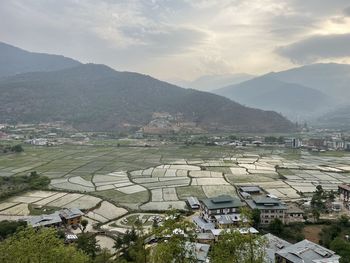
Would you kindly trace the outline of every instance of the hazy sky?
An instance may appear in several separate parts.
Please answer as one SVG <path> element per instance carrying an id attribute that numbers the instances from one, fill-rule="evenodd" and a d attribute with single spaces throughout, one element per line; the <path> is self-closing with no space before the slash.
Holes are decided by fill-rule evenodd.
<path id="1" fill-rule="evenodd" d="M 191 79 L 208 74 L 246 73 L 257 74 L 280 70 L 309 63 L 330 61 L 350 63 L 350 0 L 344 0 L 123 0 L 0 0 L 0 40 L 32 51 L 60 54 L 74 58 L 84 62 L 104 63 L 116 69 L 141 72 L 163 79 Z"/>

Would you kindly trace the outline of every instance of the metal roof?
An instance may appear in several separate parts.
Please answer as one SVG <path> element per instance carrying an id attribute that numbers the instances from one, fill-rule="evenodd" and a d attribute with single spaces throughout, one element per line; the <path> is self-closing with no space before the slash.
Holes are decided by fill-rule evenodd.
<path id="1" fill-rule="evenodd" d="M 289 246 L 281 250 L 276 252 L 276 254 L 294 263 L 316 263 L 314 262 L 323 263 L 338 263 L 340 256 L 337 255 L 332 251 L 310 241 L 305 239 L 305 240 Z"/>
<path id="2" fill-rule="evenodd" d="M 240 186 L 239 189 L 243 192 L 251 193 L 254 192 L 261 192 L 261 188 L 258 186 Z"/>
<path id="3" fill-rule="evenodd" d="M 266 197 L 260 197 L 256 198 L 252 198 L 251 200 L 246 200 L 247 205 L 252 209 L 258 209 L 262 210 L 271 209 L 277 209 L 286 210 L 287 208 L 287 206 L 278 199 L 274 198 Z"/>
<path id="4" fill-rule="evenodd" d="M 201 202 L 210 210 L 216 209 L 231 208 L 236 208 L 241 207 L 244 205 L 241 201 L 241 200 L 236 197 L 233 197 L 229 195 L 221 195 L 219 196 L 214 198 L 202 199 Z"/>
<path id="5" fill-rule="evenodd" d="M 45 215 L 47 214 L 36 216 L 34 216 L 27 219 L 27 223 L 33 227 L 47 226 L 57 224 L 62 222 L 61 217 L 60 217 L 58 212 L 54 212 L 56 213 Z"/>
<path id="6" fill-rule="evenodd" d="M 226 224 L 231 224 L 236 223 L 240 221 L 241 221 L 241 215 L 239 214 L 229 214 L 225 215 L 216 215 L 215 217 L 218 223 L 223 225 Z"/>
<path id="7" fill-rule="evenodd" d="M 69 219 L 77 217 L 84 215 L 84 214 L 80 209 L 76 208 L 65 208 L 61 210 L 60 209 L 59 215 L 60 213 L 60 216 L 66 219 Z"/>
<path id="8" fill-rule="evenodd" d="M 215 225 L 213 223 L 207 222 L 202 218 L 198 216 L 193 216 L 192 219 L 195 224 L 201 229 L 205 231 L 208 231 L 215 228 Z"/>
<path id="9" fill-rule="evenodd" d="M 275 253 L 280 250 L 291 245 L 292 244 L 288 242 L 269 233 L 263 236 L 264 238 L 267 242 L 266 251 L 266 255 L 268 262 L 273 263 L 275 262 Z"/>
<path id="10" fill-rule="evenodd" d="M 199 200 L 195 197 L 191 197 L 193 196 L 189 197 L 188 196 L 187 200 L 189 204 L 191 207 L 191 208 L 199 206 L 198 207 L 200 206 Z"/>

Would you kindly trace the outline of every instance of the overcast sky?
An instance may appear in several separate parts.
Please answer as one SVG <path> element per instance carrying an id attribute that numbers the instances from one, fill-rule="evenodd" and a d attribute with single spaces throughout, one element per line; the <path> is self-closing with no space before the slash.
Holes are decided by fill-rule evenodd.
<path id="1" fill-rule="evenodd" d="M 0 0 L 0 41 L 33 51 L 60 54 L 85 62 L 104 63 L 120 71 L 127 70 L 148 74 L 161 79 L 193 79 L 202 75 L 215 74 L 242 73 L 259 74 L 316 62 L 333 62 L 350 63 L 350 0 L 344 0 Z"/>

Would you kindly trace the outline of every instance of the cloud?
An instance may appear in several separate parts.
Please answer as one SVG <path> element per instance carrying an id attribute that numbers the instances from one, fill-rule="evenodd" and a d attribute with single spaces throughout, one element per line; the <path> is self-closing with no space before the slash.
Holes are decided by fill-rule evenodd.
<path id="1" fill-rule="evenodd" d="M 350 16 L 350 6 L 348 7 L 343 10 L 344 15 L 346 16 Z"/>
<path id="2" fill-rule="evenodd" d="M 346 57 L 350 56 L 350 34 L 340 34 L 338 35 L 320 35 L 312 36 L 303 40 L 293 43 L 289 45 L 277 48 L 276 51 L 279 55 L 289 58 L 293 63 L 303 64 L 306 63 L 312 63 L 322 59 L 337 58 Z"/>
<path id="3" fill-rule="evenodd" d="M 120 70 L 136 71 L 162 78 L 182 78 L 191 79 L 208 74 L 222 74 L 242 72 L 257 74 L 284 69 L 294 65 L 283 56 L 299 63 L 315 60 L 328 54 L 341 56 L 341 52 L 323 50 L 317 46 L 331 41 L 320 35 L 331 35 L 350 32 L 350 18 L 345 15 L 349 13 L 349 0 L 290 0 L 286 1 L 274 0 L 109 0 L 59 0 L 18 0 L 0 1 L 0 40 L 32 51 L 60 54 L 78 59 L 84 62 L 92 62 L 103 63 Z M 276 55 L 275 46 L 280 47 L 277 52 L 284 57 Z M 304 52 L 299 55 L 296 51 Z"/>

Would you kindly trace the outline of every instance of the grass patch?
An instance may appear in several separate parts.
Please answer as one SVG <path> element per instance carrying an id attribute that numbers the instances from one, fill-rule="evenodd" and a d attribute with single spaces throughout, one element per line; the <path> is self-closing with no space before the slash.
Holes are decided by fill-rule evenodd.
<path id="1" fill-rule="evenodd" d="M 182 187 L 177 187 L 176 190 L 178 197 L 180 200 L 184 200 L 188 197 L 193 196 L 199 198 L 206 198 L 206 196 L 201 186 L 186 186 Z"/>
<path id="2" fill-rule="evenodd" d="M 206 167 L 206 170 L 216 172 L 221 172 L 227 174 L 232 174 L 232 173 L 229 167 Z"/>
<path id="3" fill-rule="evenodd" d="M 94 196 L 95 195 L 104 199 L 110 200 L 115 203 L 142 203 L 147 202 L 149 198 L 149 194 L 148 191 L 145 191 L 133 194 L 125 194 L 120 192 L 116 190 L 106 190 L 104 191 L 94 192 Z"/>
<path id="4" fill-rule="evenodd" d="M 30 215 L 38 215 L 47 214 L 51 214 L 55 212 L 60 210 L 62 208 L 57 207 L 45 206 L 38 206 L 33 204 L 29 204 L 28 206 L 29 212 L 30 210 Z"/>

